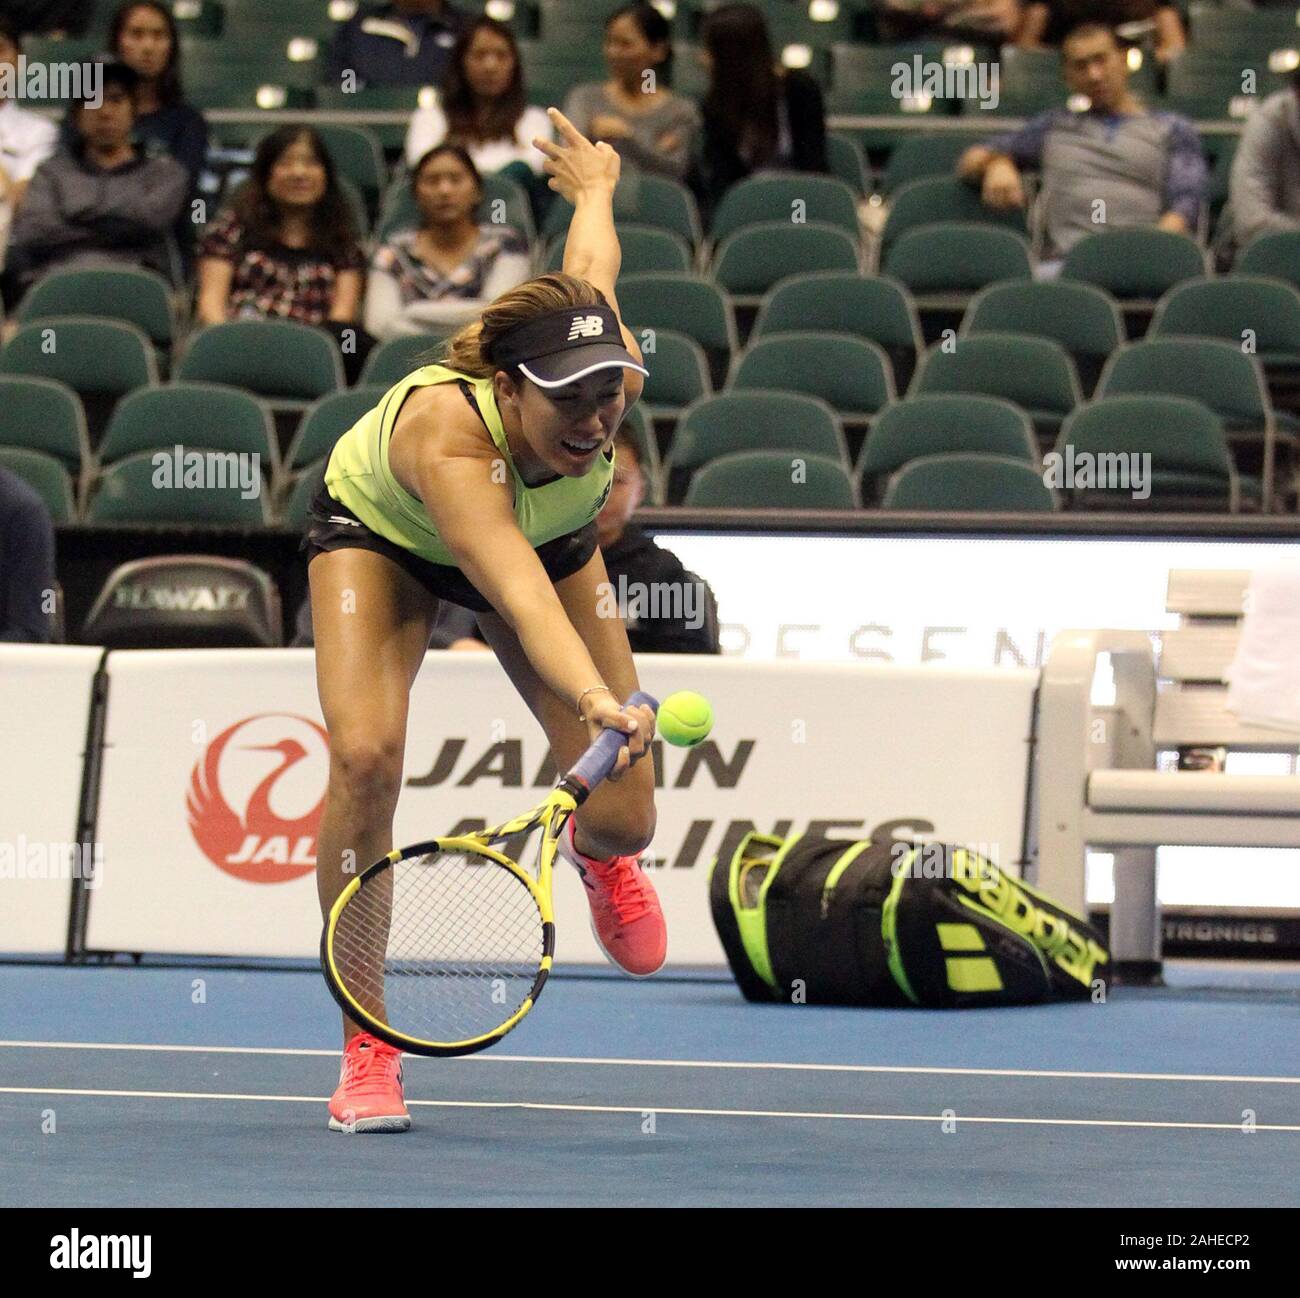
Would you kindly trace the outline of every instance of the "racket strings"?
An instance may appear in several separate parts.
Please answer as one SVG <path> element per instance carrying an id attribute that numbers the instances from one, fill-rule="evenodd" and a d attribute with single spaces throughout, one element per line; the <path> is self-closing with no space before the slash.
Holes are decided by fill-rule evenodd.
<path id="1" fill-rule="evenodd" d="M 337 978 L 364 1010 L 405 1037 L 446 1044 L 471 1040 L 493 1031 L 516 1013 L 532 990 L 543 955 L 543 931 L 538 905 L 525 885 L 513 873 L 487 858 L 460 852 L 441 852 L 403 860 L 365 880 L 340 913 L 332 942 Z"/>

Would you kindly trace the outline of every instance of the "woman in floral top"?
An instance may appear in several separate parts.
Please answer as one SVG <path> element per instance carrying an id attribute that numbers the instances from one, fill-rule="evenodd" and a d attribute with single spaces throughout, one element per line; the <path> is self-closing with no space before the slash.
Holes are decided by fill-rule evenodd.
<path id="1" fill-rule="evenodd" d="M 367 331 L 380 339 L 429 332 L 441 325 L 451 328 L 474 318 L 490 301 L 529 278 L 531 267 L 526 244 L 517 231 L 507 225 L 477 224 L 476 211 L 482 199 L 481 177 L 466 151 L 457 145 L 443 144 L 429 151 L 417 164 L 411 183 L 422 218 L 420 228 L 396 232 L 374 254 L 368 283 L 365 322 Z"/>
<path id="2" fill-rule="evenodd" d="M 360 312 L 365 262 L 347 200 L 336 179 L 335 168 L 320 137 L 309 128 L 286 126 L 266 137 L 258 147 L 250 179 L 237 196 L 230 211 L 219 217 L 203 238 L 199 251 L 198 321 L 205 326 L 243 317 L 291 320 L 324 327 L 337 334 L 356 323 Z"/>

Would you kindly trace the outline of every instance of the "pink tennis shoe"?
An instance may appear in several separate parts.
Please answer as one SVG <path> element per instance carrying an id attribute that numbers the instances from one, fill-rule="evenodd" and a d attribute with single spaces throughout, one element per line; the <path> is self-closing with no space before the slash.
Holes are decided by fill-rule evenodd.
<path id="1" fill-rule="evenodd" d="M 410 1127 L 410 1118 L 404 1102 L 401 1052 L 370 1034 L 362 1031 L 349 1041 L 344 1050 L 339 1085 L 329 1104 L 329 1129 L 335 1131 L 358 1134 L 407 1131 Z"/>
<path id="2" fill-rule="evenodd" d="M 616 856 L 602 862 L 578 853 L 574 844 L 574 820 L 570 818 L 559 844 L 559 853 L 576 868 L 587 890 L 593 934 L 606 957 L 616 966 L 632 977 L 643 978 L 655 974 L 665 963 L 667 942 L 665 921 L 655 889 L 635 856 Z"/>

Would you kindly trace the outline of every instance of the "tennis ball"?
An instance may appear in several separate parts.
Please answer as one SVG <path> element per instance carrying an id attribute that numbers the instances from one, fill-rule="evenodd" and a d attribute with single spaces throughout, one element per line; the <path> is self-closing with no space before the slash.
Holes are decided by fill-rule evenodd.
<path id="1" fill-rule="evenodd" d="M 713 722 L 713 713 L 710 703 L 700 694 L 689 691 L 680 691 L 671 695 L 661 703 L 657 716 L 658 732 L 671 744 L 682 747 L 693 747 L 705 739 L 710 733 Z"/>

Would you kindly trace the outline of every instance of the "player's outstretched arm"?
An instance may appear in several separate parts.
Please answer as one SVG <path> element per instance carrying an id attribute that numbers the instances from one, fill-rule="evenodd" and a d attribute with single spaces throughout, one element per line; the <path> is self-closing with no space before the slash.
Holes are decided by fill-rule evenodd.
<path id="1" fill-rule="evenodd" d="M 621 161 L 617 152 L 607 143 L 591 143 L 556 107 L 548 110 L 557 131 L 558 143 L 538 138 L 534 143 L 546 156 L 544 170 L 550 177 L 549 186 L 574 205 L 575 209 L 566 238 L 563 272 L 590 282 L 604 294 L 611 308 L 621 317 L 616 296 L 616 284 L 621 264 L 621 249 L 613 218 L 613 193 L 619 178 Z M 636 371 L 626 371 L 625 388 L 629 403 L 640 394 L 643 379 Z M 635 337 L 624 324 L 621 329 L 627 349 L 639 362 L 642 358 Z"/>

